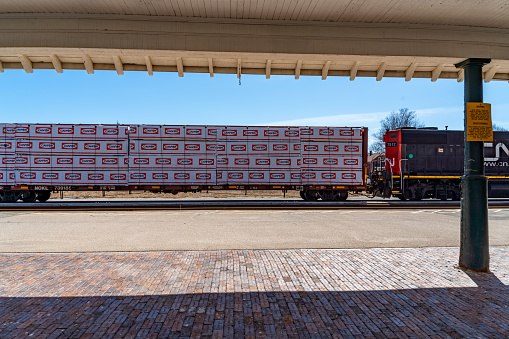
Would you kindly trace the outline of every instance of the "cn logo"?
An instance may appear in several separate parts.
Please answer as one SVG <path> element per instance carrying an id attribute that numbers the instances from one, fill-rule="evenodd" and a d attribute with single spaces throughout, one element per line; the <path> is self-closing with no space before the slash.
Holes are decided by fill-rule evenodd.
<path id="1" fill-rule="evenodd" d="M 342 179 L 356 179 L 356 174 L 354 173 L 343 173 L 342 175 Z"/>
<path id="2" fill-rule="evenodd" d="M 345 146 L 345 151 L 351 152 L 355 152 L 359 151 L 359 146 L 358 146 L 348 145 L 350 146 Z"/>

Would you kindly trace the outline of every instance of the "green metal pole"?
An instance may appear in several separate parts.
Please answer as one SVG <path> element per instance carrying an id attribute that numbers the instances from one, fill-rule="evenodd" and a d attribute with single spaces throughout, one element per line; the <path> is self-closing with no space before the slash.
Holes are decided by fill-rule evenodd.
<path id="1" fill-rule="evenodd" d="M 492 59 L 483 59 L 471 58 L 454 65 L 458 68 L 464 69 L 465 134 L 464 161 L 464 175 L 462 179 L 461 218 L 461 233 L 459 267 L 484 272 L 489 272 L 489 249 L 488 226 L 488 205 L 487 182 L 484 169 L 484 143 L 480 141 L 466 141 L 466 121 L 467 117 L 466 102 L 483 102 L 482 69 L 483 65 L 490 63 Z"/>

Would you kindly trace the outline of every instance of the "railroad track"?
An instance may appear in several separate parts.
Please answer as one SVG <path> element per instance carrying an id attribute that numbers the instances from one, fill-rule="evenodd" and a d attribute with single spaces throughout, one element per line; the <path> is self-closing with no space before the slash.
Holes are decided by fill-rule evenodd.
<path id="1" fill-rule="evenodd" d="M 287 210 L 296 209 L 460 209 L 460 203 L 456 201 L 415 201 L 377 200 L 365 199 L 367 200 L 355 200 L 344 202 L 310 202 L 299 200 L 182 200 L 165 200 L 105 200 L 67 201 L 51 200 L 45 203 L 6 203 L 0 204 L 0 211 L 52 211 L 56 210 L 75 211 L 101 211 L 134 210 L 224 210 L 263 209 L 283 209 Z M 509 200 L 489 200 L 489 208 L 509 208 Z"/>

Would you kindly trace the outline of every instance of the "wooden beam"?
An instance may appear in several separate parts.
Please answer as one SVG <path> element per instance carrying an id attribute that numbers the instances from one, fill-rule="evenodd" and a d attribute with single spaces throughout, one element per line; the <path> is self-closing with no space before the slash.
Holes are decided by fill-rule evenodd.
<path id="1" fill-rule="evenodd" d="M 176 58 L 177 62 L 177 66 L 178 74 L 179 77 L 183 77 L 184 76 L 183 71 L 183 64 L 181 56 Z"/>
<path id="2" fill-rule="evenodd" d="M 214 77 L 214 73 L 213 60 L 212 58 L 208 58 L 208 62 L 209 70 L 210 77 Z"/>
<path id="3" fill-rule="evenodd" d="M 462 82 L 464 79 L 464 69 L 460 69 L 458 73 L 458 75 L 457 82 Z"/>
<path id="4" fill-rule="evenodd" d="M 500 66 L 494 65 L 496 66 L 492 66 L 484 75 L 484 79 L 485 83 L 487 83 L 491 81 L 496 73 L 499 67 Z"/>
<path id="5" fill-rule="evenodd" d="M 50 57 L 52 61 L 53 66 L 55 69 L 57 73 L 63 73 L 62 65 L 60 60 L 57 55 L 53 54 Z"/>
<path id="6" fill-rule="evenodd" d="M 85 55 L 83 58 L 84 63 L 85 67 L 86 70 L 88 74 L 94 74 L 94 66 L 92 61 L 89 55 Z"/>
<path id="7" fill-rule="evenodd" d="M 271 60 L 267 60 L 266 65 L 266 79 L 270 79 L 271 71 Z"/>
<path id="8" fill-rule="evenodd" d="M 298 60 L 296 65 L 295 72 L 295 79 L 299 79 L 302 66 L 302 60 Z"/>
<path id="9" fill-rule="evenodd" d="M 376 82 L 377 81 L 381 81 L 384 75 L 385 71 L 387 67 L 387 63 L 383 61 L 379 68 L 377 72 Z"/>
<path id="10" fill-rule="evenodd" d="M 33 66 L 31 60 L 24 54 L 20 54 L 19 57 L 23 67 L 27 74 L 28 73 L 33 73 Z"/>
<path id="11" fill-rule="evenodd" d="M 356 80 L 355 79 L 356 75 L 359 68 L 360 62 L 358 61 L 356 61 L 352 67 L 350 71 L 350 81 Z"/>
<path id="12" fill-rule="evenodd" d="M 331 61 L 326 61 L 326 62 L 323 67 L 322 70 L 322 80 L 325 80 L 327 77 Z"/>
<path id="13" fill-rule="evenodd" d="M 113 56 L 113 59 L 116 71 L 118 75 L 124 75 L 123 64 L 119 56 Z"/>
<path id="14" fill-rule="evenodd" d="M 412 62 L 405 72 L 405 81 L 410 81 L 412 78 L 417 67 L 417 63 L 414 62 L 413 64 Z"/>
<path id="15" fill-rule="evenodd" d="M 150 56 L 145 56 L 145 61 L 147 69 L 149 76 L 153 76 L 153 65 Z"/>
<path id="16" fill-rule="evenodd" d="M 240 80 L 241 76 L 241 59 L 238 59 L 237 62 L 237 78 L 239 78 Z"/>
<path id="17" fill-rule="evenodd" d="M 439 64 L 432 72 L 431 81 L 434 82 L 438 79 L 444 67 L 444 64 Z"/>

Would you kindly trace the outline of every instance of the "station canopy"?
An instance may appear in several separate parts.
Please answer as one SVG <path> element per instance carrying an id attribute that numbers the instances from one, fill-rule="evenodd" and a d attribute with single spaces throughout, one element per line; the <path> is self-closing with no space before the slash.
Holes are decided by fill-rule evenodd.
<path id="1" fill-rule="evenodd" d="M 484 80 L 509 80 L 509 2 L 505 0 L 452 1 L 434 0 L 235 0 L 228 1 L 196 0 L 18 0 L 0 2 L 0 72 L 23 68 L 28 74 L 38 69 L 81 70 L 92 73 L 97 70 L 111 70 L 123 75 L 124 71 L 163 72 L 177 72 L 181 77 L 186 73 L 235 74 L 239 77 L 243 74 L 279 75 L 328 77 L 332 76 L 359 77 L 375 77 L 378 81 L 385 77 L 416 78 L 430 78 L 433 82 L 440 78 L 463 80 L 463 71 L 455 68 L 455 64 L 467 58 L 491 58 L 492 62 L 483 68 Z"/>

